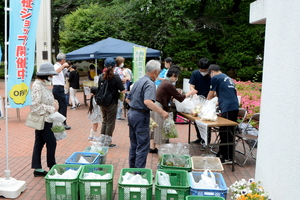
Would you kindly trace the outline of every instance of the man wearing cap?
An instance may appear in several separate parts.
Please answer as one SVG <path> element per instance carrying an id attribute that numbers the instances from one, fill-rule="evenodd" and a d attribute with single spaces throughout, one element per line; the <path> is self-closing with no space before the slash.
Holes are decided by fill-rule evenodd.
<path id="1" fill-rule="evenodd" d="M 220 71 L 220 66 L 213 64 L 209 66 L 209 72 L 211 77 L 211 81 L 210 90 L 207 97 L 208 100 L 212 99 L 216 94 L 218 97 L 219 107 L 221 111 L 221 117 L 231 120 L 236 122 L 238 114 L 239 106 L 238 100 L 234 83 L 232 79 Z M 227 164 L 232 164 L 233 147 L 231 144 L 226 146 L 220 146 L 217 156 L 221 158 L 222 163 Z M 220 143 L 232 143 L 234 139 L 231 133 L 234 130 L 229 131 L 233 127 L 220 127 Z"/>
<path id="2" fill-rule="evenodd" d="M 197 95 L 201 95 L 206 98 L 209 92 L 211 78 L 208 73 L 208 68 L 210 65 L 210 61 L 206 58 L 202 58 L 197 62 L 199 69 L 195 70 L 192 74 L 189 81 L 190 85 L 190 90 L 198 90 Z M 196 123 L 194 123 L 195 129 L 197 134 L 197 138 L 196 140 L 191 142 L 192 143 L 199 144 L 203 143 L 204 145 L 204 141 L 201 137 L 200 132 Z"/>
<path id="3" fill-rule="evenodd" d="M 158 76 L 160 72 L 161 66 L 160 62 L 155 60 L 149 60 L 146 65 L 146 75 L 140 79 L 136 82 L 135 82 L 126 99 L 127 103 L 131 106 L 128 112 L 128 119 L 130 143 L 129 158 L 129 168 L 145 168 L 146 164 L 147 156 L 150 149 L 150 134 L 149 130 L 150 114 L 150 110 L 159 113 L 165 120 L 168 116 L 168 113 L 154 103 L 156 98 L 156 88 L 154 82 Z"/>
<path id="4" fill-rule="evenodd" d="M 67 115 L 67 107 L 66 96 L 64 90 L 65 80 L 63 71 L 65 70 L 70 66 L 69 65 L 66 61 L 66 55 L 62 53 L 59 53 L 56 58 L 58 60 L 57 61 L 54 66 L 55 70 L 58 74 L 59 75 L 53 76 L 52 82 L 53 86 L 53 87 L 52 91 L 55 99 L 58 101 L 59 105 L 58 112 L 62 114 L 62 115 L 66 117 Z M 66 119 L 64 122 L 65 129 L 67 130 L 72 129 L 66 123 Z"/>
<path id="5" fill-rule="evenodd" d="M 50 169 L 56 164 L 55 153 L 57 143 L 54 134 L 51 129 L 53 124 L 49 116 L 55 112 L 54 101 L 54 97 L 51 91 L 47 87 L 46 83 L 49 82 L 51 77 L 58 74 L 54 69 L 53 65 L 50 63 L 45 63 L 40 66 L 38 73 L 36 71 L 37 79 L 33 82 L 31 90 L 32 104 L 30 107 L 31 112 L 39 116 L 44 116 L 44 128 L 41 130 L 35 130 L 35 139 L 32 157 L 31 169 L 35 169 L 33 173 L 35 177 L 40 176 L 44 176 L 48 173 L 42 168 L 41 157 L 42 149 L 46 143 L 47 155 L 47 165 Z"/>

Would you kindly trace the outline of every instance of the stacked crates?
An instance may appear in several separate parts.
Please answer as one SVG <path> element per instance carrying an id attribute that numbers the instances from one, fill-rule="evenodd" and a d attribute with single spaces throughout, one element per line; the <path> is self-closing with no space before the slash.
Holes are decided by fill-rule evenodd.
<path id="1" fill-rule="evenodd" d="M 78 196 L 78 177 L 81 171 L 82 167 L 81 165 L 57 164 L 58 165 L 54 165 L 45 177 L 46 187 L 46 194 L 47 200 L 68 199 L 72 200 L 76 200 L 79 199 Z M 77 170 L 77 176 L 74 178 L 70 179 L 66 179 L 50 178 L 49 175 L 53 175 L 57 172 L 58 174 L 62 174 L 68 170 L 68 169 Z"/>
<path id="2" fill-rule="evenodd" d="M 152 169 L 142 168 L 124 168 L 122 169 L 121 170 L 118 185 L 118 192 L 119 200 L 151 200 L 152 198 L 152 191 L 153 181 Z M 139 174 L 142 178 L 147 180 L 149 184 L 124 184 L 123 181 L 123 177 L 127 172 L 132 174 L 134 175 Z"/>
<path id="3" fill-rule="evenodd" d="M 170 169 L 172 170 L 164 169 L 159 169 L 156 171 L 155 192 L 155 199 L 158 200 L 184 200 L 186 196 L 190 194 L 190 185 L 188 177 L 188 172 L 185 170 L 178 170 Z M 159 179 L 160 173 L 158 172 L 163 172 L 169 175 L 170 181 L 171 186 L 164 185 L 160 185 L 158 181 Z"/>
<path id="4" fill-rule="evenodd" d="M 114 172 L 113 167 L 112 165 L 84 165 L 79 176 L 79 183 L 80 199 L 83 200 L 91 200 L 89 199 L 98 200 L 112 200 L 113 182 L 113 176 Z M 90 173 L 90 172 L 101 175 L 102 176 L 106 174 L 111 174 L 110 178 L 102 179 L 84 179 L 84 174 L 86 173 Z"/>

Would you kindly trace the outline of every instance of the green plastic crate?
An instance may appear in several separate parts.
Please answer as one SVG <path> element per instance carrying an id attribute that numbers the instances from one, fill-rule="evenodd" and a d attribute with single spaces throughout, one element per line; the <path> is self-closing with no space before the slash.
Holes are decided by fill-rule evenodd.
<path id="1" fill-rule="evenodd" d="M 200 196 L 188 195 L 187 197 L 186 195 L 186 200 L 225 200 L 224 198 L 220 197 L 206 196 Z"/>
<path id="2" fill-rule="evenodd" d="M 78 178 L 81 171 L 82 167 L 81 165 L 67 164 L 55 164 L 47 174 L 45 177 L 46 189 L 46 196 L 47 200 L 56 200 L 61 199 L 74 200 L 78 200 Z M 56 170 L 58 174 L 63 174 L 66 170 L 70 169 L 77 170 L 77 177 L 73 179 L 65 179 L 49 178 L 49 175 L 54 175 L 55 170 Z"/>
<path id="3" fill-rule="evenodd" d="M 170 169 L 172 170 L 163 169 L 159 169 L 156 171 L 155 190 L 155 200 L 184 200 L 186 196 L 190 195 L 190 185 L 188 177 L 188 172 L 185 170 L 176 170 Z M 169 175 L 170 179 L 171 186 L 167 186 L 159 185 L 158 181 L 159 175 L 158 171 L 159 172 L 164 172 Z M 175 190 L 176 192 L 173 191 Z"/>
<path id="4" fill-rule="evenodd" d="M 142 168 L 125 168 L 121 169 L 118 185 L 118 199 L 121 200 L 152 200 L 153 177 L 152 170 L 153 169 Z M 122 176 L 126 174 L 126 172 L 128 172 L 134 174 L 140 174 L 142 178 L 147 179 L 149 184 L 142 185 L 140 184 L 122 184 L 123 180 Z"/>
<path id="5" fill-rule="evenodd" d="M 192 163 L 191 158 L 190 156 L 182 155 L 175 155 L 166 154 L 162 155 L 162 158 L 160 163 L 161 169 L 168 169 L 183 170 L 187 170 L 185 171 L 190 172 L 192 169 Z M 178 164 L 180 160 L 185 162 L 184 164 L 186 165 L 182 166 L 168 166 L 166 162 L 171 159 L 171 160 L 175 160 L 175 163 L 173 164 Z"/>
<path id="6" fill-rule="evenodd" d="M 84 165 L 79 176 L 79 183 L 80 199 L 83 200 L 112 200 L 113 183 L 113 179 L 114 171 L 113 165 Z M 84 179 L 84 173 L 90 173 L 88 172 L 93 172 L 93 173 L 101 175 L 101 176 L 106 174 L 108 173 L 112 174 L 110 179 Z"/>

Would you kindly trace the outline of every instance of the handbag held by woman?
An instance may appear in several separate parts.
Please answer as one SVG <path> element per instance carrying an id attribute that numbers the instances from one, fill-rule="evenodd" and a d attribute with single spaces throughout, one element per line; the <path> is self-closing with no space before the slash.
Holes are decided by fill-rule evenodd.
<path id="1" fill-rule="evenodd" d="M 43 130 L 44 128 L 45 121 L 44 120 L 44 116 L 42 116 L 32 112 L 30 112 L 27 117 L 26 122 L 25 121 L 26 126 L 33 128 L 37 130 Z"/>

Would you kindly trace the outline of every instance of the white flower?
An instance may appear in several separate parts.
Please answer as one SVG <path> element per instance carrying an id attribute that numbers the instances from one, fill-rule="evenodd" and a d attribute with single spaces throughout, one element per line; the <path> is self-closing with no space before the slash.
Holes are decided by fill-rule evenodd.
<path id="1" fill-rule="evenodd" d="M 251 179 L 248 180 L 249 183 L 251 183 L 255 181 L 252 177 Z"/>

